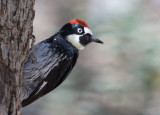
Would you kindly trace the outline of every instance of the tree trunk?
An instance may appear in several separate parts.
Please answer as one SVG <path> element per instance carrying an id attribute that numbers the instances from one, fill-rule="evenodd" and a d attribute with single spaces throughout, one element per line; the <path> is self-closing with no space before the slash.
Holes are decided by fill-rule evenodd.
<path id="1" fill-rule="evenodd" d="M 33 27 L 32 26 L 34 16 L 34 12 L 33 8 L 35 0 L 0 0 L 0 115 L 20 115 L 21 113 L 21 80 L 24 62 L 27 57 L 29 52 L 29 48 L 31 43 Z"/>

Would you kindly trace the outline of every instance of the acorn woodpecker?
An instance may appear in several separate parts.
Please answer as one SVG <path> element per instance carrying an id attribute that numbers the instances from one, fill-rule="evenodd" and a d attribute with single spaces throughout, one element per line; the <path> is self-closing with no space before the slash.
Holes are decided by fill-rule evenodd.
<path id="1" fill-rule="evenodd" d="M 33 56 L 30 54 L 27 60 L 24 65 L 23 77 L 22 82 L 22 107 L 26 106 L 30 104 L 39 98 L 43 96 L 51 91 L 61 84 L 64 81 L 71 71 L 75 64 L 79 54 L 79 50 L 83 49 L 84 47 L 85 46 L 91 42 L 103 43 L 103 42 L 95 37 L 91 36 L 93 35 L 87 24 L 84 20 L 77 19 L 73 19 L 66 24 L 61 28 L 59 32 L 47 39 L 39 43 L 34 46 L 34 51 Z M 32 60 L 34 56 L 35 61 L 33 62 Z"/>

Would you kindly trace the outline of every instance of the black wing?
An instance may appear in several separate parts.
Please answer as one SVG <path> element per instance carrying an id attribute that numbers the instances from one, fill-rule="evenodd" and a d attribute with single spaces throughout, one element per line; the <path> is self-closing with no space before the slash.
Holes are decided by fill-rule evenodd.
<path id="1" fill-rule="evenodd" d="M 31 103 L 54 89 L 63 82 L 68 75 L 71 71 L 75 64 L 78 56 L 78 53 L 74 53 L 74 55 L 67 56 L 69 55 L 66 54 L 62 55 L 62 53 L 56 53 L 58 49 L 56 48 L 54 51 L 52 47 L 52 51 L 49 44 L 48 46 L 47 46 L 47 45 L 43 43 L 39 44 L 42 45 L 41 47 L 42 49 L 36 49 L 36 48 L 40 48 L 40 45 L 35 47 L 35 57 L 37 61 L 37 62 L 32 64 L 32 63 L 29 62 L 25 64 L 24 73 L 22 92 L 23 99 L 22 104 L 23 107 Z M 43 46 L 44 46 L 43 49 L 42 47 Z M 34 80 L 34 85 L 33 83 Z"/>

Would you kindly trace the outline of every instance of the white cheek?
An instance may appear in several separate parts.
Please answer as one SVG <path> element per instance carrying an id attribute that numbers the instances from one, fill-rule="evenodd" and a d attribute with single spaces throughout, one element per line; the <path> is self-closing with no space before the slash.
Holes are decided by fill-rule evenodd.
<path id="1" fill-rule="evenodd" d="M 74 46 L 78 49 L 80 50 L 84 49 L 84 48 L 83 44 L 82 46 L 79 40 L 79 38 L 83 35 L 79 35 L 73 34 L 72 35 L 68 35 L 67 38 L 68 41 Z"/>
<path id="2" fill-rule="evenodd" d="M 78 49 L 80 50 L 84 49 L 84 46 L 80 43 L 79 38 L 84 35 L 88 33 L 89 34 L 93 35 L 91 30 L 89 28 L 85 27 L 84 28 L 84 32 L 86 32 L 82 35 L 79 35 L 75 34 L 69 35 L 67 36 L 67 40 L 74 46 Z"/>
<path id="3" fill-rule="evenodd" d="M 85 34 L 89 33 L 89 34 L 93 35 L 92 31 L 88 28 L 86 27 L 84 27 Z"/>

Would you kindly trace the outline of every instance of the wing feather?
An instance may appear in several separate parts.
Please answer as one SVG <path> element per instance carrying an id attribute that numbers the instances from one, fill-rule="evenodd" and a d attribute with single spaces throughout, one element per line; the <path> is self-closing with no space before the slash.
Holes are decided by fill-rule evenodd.
<path id="1" fill-rule="evenodd" d="M 47 44 L 44 41 L 36 45 L 35 46 L 34 59 L 35 57 L 36 61 L 37 62 L 31 63 L 31 57 L 30 55 L 24 67 L 23 77 L 22 94 L 22 105 L 23 107 L 31 103 L 54 89 L 63 82 L 71 71 L 75 64 L 78 56 L 78 53 L 74 53 L 72 56 L 71 54 L 68 58 L 67 54 L 63 55 L 59 54 L 60 53 L 56 51 L 57 49 L 56 47 L 54 50 L 53 46 L 50 45 L 52 44 Z"/>

